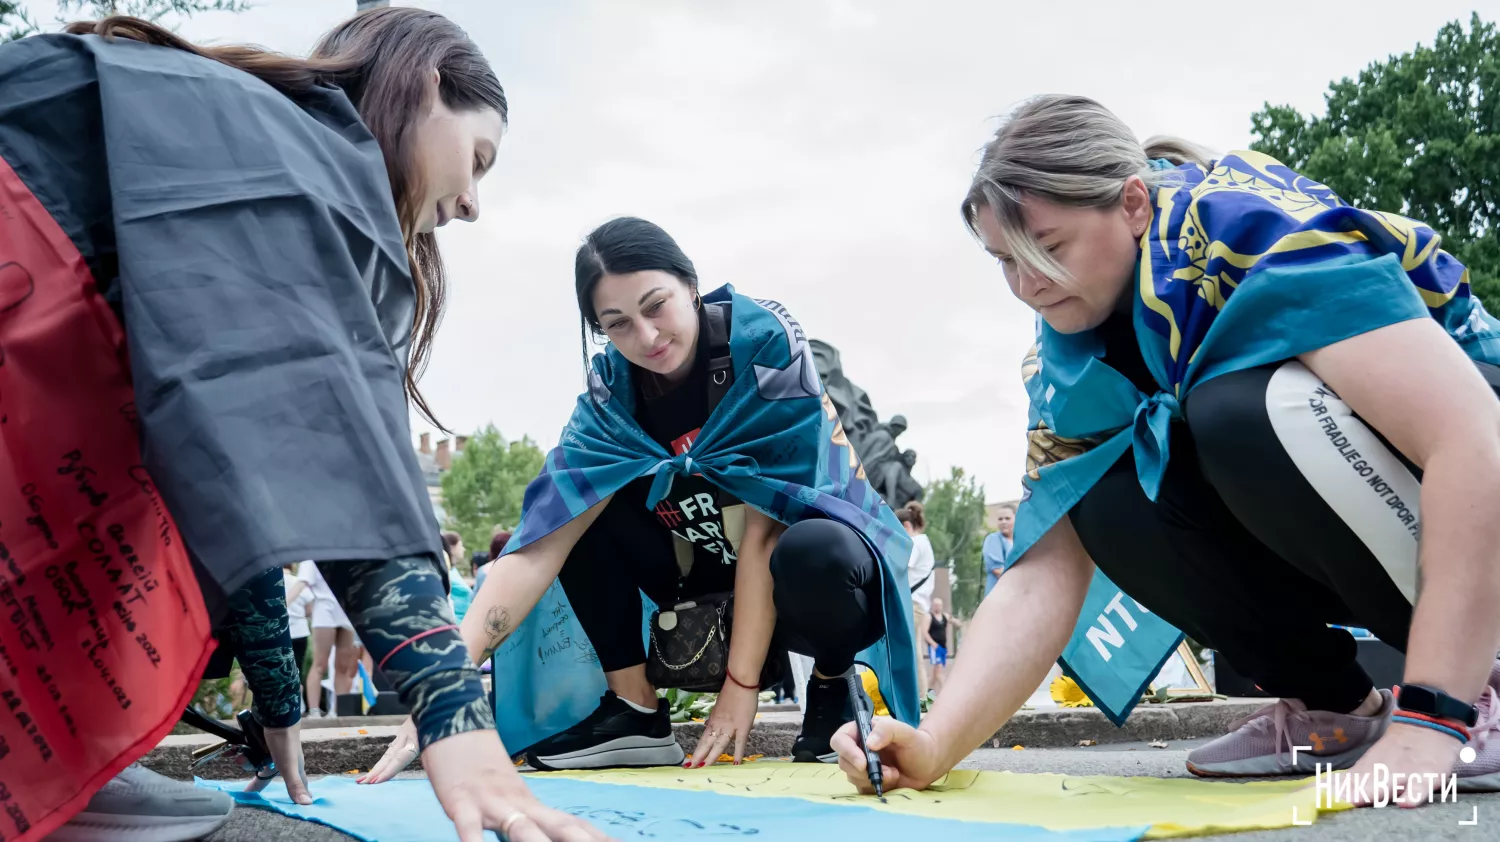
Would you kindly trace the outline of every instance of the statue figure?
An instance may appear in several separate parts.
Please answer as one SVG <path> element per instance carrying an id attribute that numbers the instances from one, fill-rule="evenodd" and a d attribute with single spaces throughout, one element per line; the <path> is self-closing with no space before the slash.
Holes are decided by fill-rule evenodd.
<path id="1" fill-rule="evenodd" d="M 910 474 L 916 459 L 916 451 L 908 449 L 902 452 L 895 442 L 907 428 L 907 420 L 901 415 L 892 416 L 887 423 L 881 423 L 866 392 L 852 383 L 843 373 L 838 349 L 824 342 L 812 338 L 809 342 L 825 390 L 834 405 L 849 441 L 862 463 L 871 486 L 892 508 L 898 508 L 913 500 L 921 500 L 923 488 Z"/>

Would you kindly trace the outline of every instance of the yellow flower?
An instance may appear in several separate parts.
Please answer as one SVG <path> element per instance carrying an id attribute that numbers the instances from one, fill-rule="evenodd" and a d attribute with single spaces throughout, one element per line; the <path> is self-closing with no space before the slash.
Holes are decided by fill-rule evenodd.
<path id="1" fill-rule="evenodd" d="M 1063 676 L 1059 676 L 1050 684 L 1050 692 L 1052 699 L 1062 707 L 1078 707 L 1093 706 L 1092 702 L 1073 679 Z"/>

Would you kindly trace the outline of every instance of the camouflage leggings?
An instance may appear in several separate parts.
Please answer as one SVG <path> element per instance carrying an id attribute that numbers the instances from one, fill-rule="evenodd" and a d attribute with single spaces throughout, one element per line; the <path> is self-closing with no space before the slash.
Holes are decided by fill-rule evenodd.
<path id="1" fill-rule="evenodd" d="M 281 568 L 275 568 L 255 577 L 229 599 L 229 616 L 221 631 L 221 637 L 239 662 L 247 684 L 254 695 L 252 712 L 262 727 L 286 728 L 300 721 L 302 700 L 300 670 L 292 654 L 288 612 Z"/>
<path id="2" fill-rule="evenodd" d="M 421 748 L 446 737 L 469 731 L 495 728 L 494 717 L 477 668 L 468 656 L 439 569 L 430 557 L 422 556 L 383 561 L 322 562 L 318 566 L 377 664 L 413 714 Z"/>
<path id="3" fill-rule="evenodd" d="M 428 557 L 406 557 L 389 561 L 320 562 L 319 567 L 371 655 L 412 712 L 422 749 L 442 738 L 469 731 L 495 728 L 493 714 L 478 673 L 460 636 L 439 569 Z M 255 714 L 264 726 L 286 727 L 300 719 L 301 686 L 298 667 L 292 660 L 282 573 L 278 568 L 255 579 L 231 599 L 233 649 L 255 695 Z"/>

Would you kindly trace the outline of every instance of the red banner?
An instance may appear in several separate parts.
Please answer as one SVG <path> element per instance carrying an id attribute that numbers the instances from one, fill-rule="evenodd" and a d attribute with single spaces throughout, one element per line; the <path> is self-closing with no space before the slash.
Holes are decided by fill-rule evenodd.
<path id="1" fill-rule="evenodd" d="M 213 645 L 205 606 L 175 525 L 143 467 L 123 332 L 74 244 L 6 162 L 0 159 L 0 842 L 40 840 L 79 811 L 100 786 L 161 741 L 190 701 Z"/>

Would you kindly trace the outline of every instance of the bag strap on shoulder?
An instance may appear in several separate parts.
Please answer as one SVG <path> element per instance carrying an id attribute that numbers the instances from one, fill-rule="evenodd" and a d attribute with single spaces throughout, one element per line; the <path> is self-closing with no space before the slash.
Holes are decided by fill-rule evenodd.
<path id="1" fill-rule="evenodd" d="M 708 332 L 709 352 L 708 375 L 708 407 L 711 414 L 734 383 L 734 375 L 729 342 L 730 338 L 731 302 L 704 302 L 704 307 Z"/>

